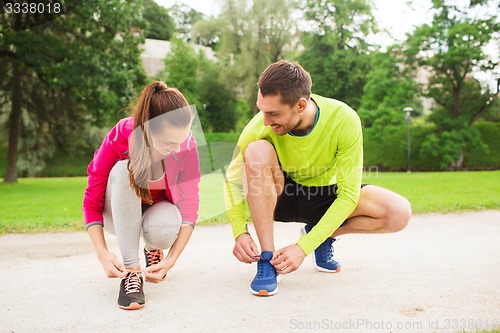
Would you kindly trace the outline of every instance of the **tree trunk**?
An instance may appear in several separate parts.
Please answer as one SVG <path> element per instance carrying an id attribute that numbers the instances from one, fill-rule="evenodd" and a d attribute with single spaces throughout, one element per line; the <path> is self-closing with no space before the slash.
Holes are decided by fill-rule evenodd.
<path id="1" fill-rule="evenodd" d="M 460 151 L 460 157 L 456 160 L 452 162 L 451 161 L 450 169 L 453 170 L 461 170 L 463 169 L 464 155 L 464 151 L 462 148 Z"/>
<path id="2" fill-rule="evenodd" d="M 21 74 L 18 67 L 18 63 L 14 60 L 13 65 L 12 94 L 12 105 L 11 113 L 9 117 L 9 134 L 8 141 L 7 162 L 7 166 L 4 181 L 7 183 L 13 183 L 17 182 L 17 163 L 18 149 L 19 133 L 21 121 L 21 97 L 22 99 L 21 90 Z"/>

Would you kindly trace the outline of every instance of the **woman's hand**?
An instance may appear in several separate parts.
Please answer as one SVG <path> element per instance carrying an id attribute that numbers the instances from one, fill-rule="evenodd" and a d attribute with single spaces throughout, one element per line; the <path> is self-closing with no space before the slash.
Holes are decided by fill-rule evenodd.
<path id="1" fill-rule="evenodd" d="M 164 260 L 160 262 L 157 264 L 146 267 L 143 271 L 148 282 L 158 283 L 162 282 L 165 278 L 168 272 L 173 267 L 173 263 L 169 260 L 168 259 L 164 259 Z"/>
<path id="2" fill-rule="evenodd" d="M 114 253 L 109 252 L 105 251 L 98 256 L 99 259 L 108 278 L 123 278 L 126 276 L 127 272 L 124 266 Z"/>

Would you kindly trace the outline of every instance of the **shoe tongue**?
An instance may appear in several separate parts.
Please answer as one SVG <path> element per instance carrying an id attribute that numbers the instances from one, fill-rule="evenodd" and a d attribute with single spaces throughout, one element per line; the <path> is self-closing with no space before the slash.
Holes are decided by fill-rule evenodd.
<path id="1" fill-rule="evenodd" d="M 271 251 L 265 251 L 261 253 L 261 260 L 271 261 L 269 260 L 271 260 L 273 256 L 273 252 Z"/>

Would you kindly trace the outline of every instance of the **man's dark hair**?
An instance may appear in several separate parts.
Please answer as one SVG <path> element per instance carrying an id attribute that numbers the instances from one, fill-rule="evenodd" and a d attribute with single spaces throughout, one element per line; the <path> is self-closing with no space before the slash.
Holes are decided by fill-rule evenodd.
<path id="1" fill-rule="evenodd" d="M 281 60 L 270 65 L 266 69 L 261 75 L 258 82 L 258 86 L 262 96 L 271 95 L 281 95 L 281 99 L 283 103 L 293 106 L 301 98 L 310 99 L 312 82 L 310 74 L 298 63 L 284 60 Z"/>

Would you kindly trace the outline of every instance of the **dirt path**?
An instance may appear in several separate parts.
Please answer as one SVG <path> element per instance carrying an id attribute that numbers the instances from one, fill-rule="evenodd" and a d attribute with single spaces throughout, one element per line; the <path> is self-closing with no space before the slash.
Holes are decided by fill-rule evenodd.
<path id="1" fill-rule="evenodd" d="M 69 233 L 22 235 L 7 235 L 0 238 L 0 281 L 1 285 L 0 332 L 245 332 L 453 332 L 472 331 L 500 327 L 500 211 L 439 215 L 431 214 L 414 216 L 407 229 L 397 234 L 379 235 L 344 235 L 336 246 L 336 257 L 342 264 L 342 273 L 327 274 L 314 271 L 311 258 L 307 258 L 300 270 L 282 278 L 277 296 L 267 298 L 254 297 L 249 293 L 248 286 L 255 273 L 255 265 L 240 264 L 232 255 L 232 237 L 229 225 L 196 228 L 193 238 L 176 266 L 165 282 L 159 285 L 145 284 L 147 303 L 145 308 L 137 311 L 123 311 L 116 306 L 119 280 L 105 278 L 85 233 Z M 281 247 L 297 241 L 300 225 L 277 223 L 276 228 L 276 246 Z M 118 252 L 115 237 L 108 237 L 111 250 Z"/>

